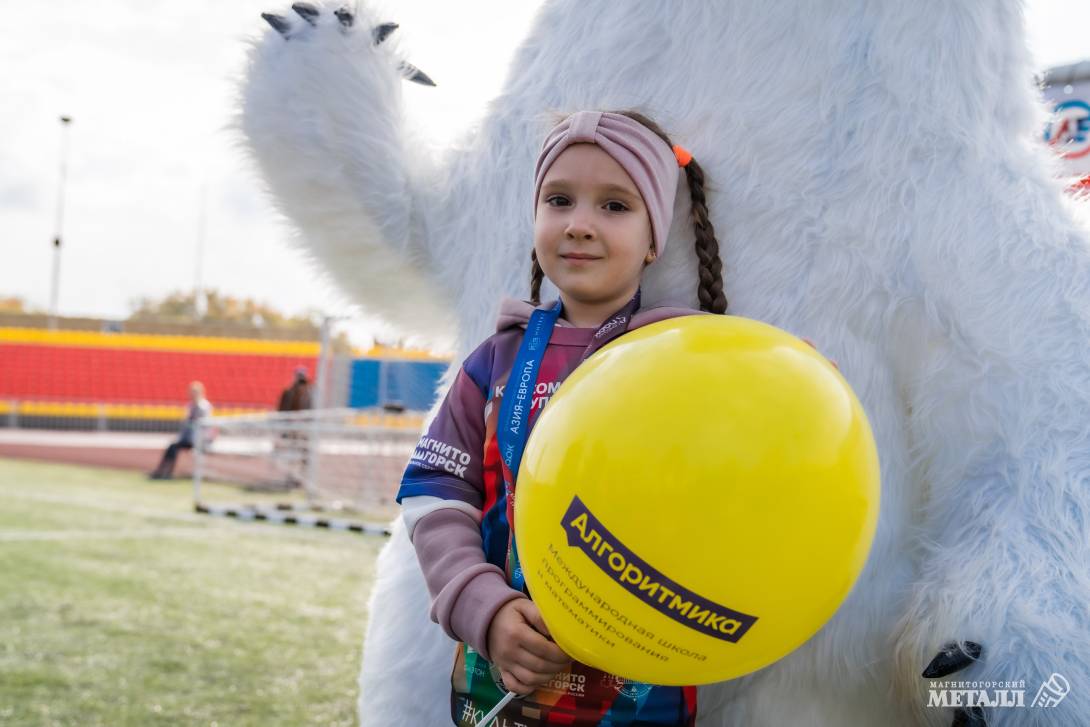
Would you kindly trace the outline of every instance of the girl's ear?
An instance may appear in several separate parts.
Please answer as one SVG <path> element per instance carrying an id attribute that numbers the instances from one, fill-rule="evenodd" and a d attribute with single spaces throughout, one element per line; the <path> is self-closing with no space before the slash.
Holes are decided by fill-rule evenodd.
<path id="1" fill-rule="evenodd" d="M 645 257 L 645 265 L 650 265 L 655 260 L 657 256 L 655 251 L 652 246 Z"/>

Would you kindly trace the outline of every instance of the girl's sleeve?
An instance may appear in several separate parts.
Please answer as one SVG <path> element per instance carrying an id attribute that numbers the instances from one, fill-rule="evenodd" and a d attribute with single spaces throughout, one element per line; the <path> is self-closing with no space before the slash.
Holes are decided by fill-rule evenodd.
<path id="1" fill-rule="evenodd" d="M 432 600 L 430 616 L 453 639 L 466 643 L 490 660 L 487 641 L 488 629 L 497 611 L 507 602 L 527 596 L 508 585 L 502 569 L 486 561 L 478 521 L 461 509 L 445 508 L 426 514 L 416 525 L 413 543 Z"/>
<path id="2" fill-rule="evenodd" d="M 526 596 L 508 586 L 502 569 L 486 561 L 479 524 L 484 501 L 483 466 L 485 431 L 484 411 L 490 382 L 491 348 L 487 343 L 474 352 L 463 365 L 426 434 L 421 438 L 404 473 L 397 499 L 406 514 L 405 520 L 432 600 L 430 615 L 452 639 L 466 642 L 488 659 L 487 634 L 494 614 L 508 601 Z"/>
<path id="3" fill-rule="evenodd" d="M 427 431 L 418 443 L 405 470 L 397 497 L 399 505 L 405 497 L 428 496 L 464 502 L 478 510 L 482 508 L 484 497 L 482 466 L 485 431 L 484 411 L 488 382 L 485 378 L 483 391 L 481 385 L 468 370 L 472 357 L 459 371 L 445 399 Z"/>

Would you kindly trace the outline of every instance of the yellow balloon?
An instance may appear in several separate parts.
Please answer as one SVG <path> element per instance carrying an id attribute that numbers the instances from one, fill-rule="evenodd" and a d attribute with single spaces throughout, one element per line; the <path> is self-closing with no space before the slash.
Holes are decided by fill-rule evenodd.
<path id="1" fill-rule="evenodd" d="M 754 672 L 788 654 L 816 633 L 846 598 L 865 563 L 876 526 L 879 502 L 879 464 L 873 437 L 861 405 L 835 367 L 809 345 L 772 326 L 737 317 L 705 315 L 666 320 L 624 335 L 587 360 L 565 381 L 542 412 L 526 446 L 517 481 L 514 523 L 520 562 L 529 590 L 557 644 L 576 660 L 631 680 L 666 685 L 705 684 Z"/>

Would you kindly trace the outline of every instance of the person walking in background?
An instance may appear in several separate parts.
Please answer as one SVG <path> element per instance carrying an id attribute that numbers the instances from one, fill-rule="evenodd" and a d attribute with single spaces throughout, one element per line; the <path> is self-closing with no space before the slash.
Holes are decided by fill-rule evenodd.
<path id="1" fill-rule="evenodd" d="M 173 478 L 173 472 L 178 453 L 181 449 L 191 449 L 195 446 L 198 423 L 212 414 L 212 406 L 205 396 L 205 389 L 203 383 L 199 381 L 192 381 L 189 386 L 189 393 L 190 401 L 185 419 L 176 439 L 166 448 L 158 465 L 149 475 L 150 480 L 166 480 Z"/>
<path id="2" fill-rule="evenodd" d="M 285 470 L 285 484 L 290 488 L 299 487 L 303 482 L 308 462 L 308 439 L 303 429 L 303 422 L 293 416 L 290 423 L 286 423 L 287 429 L 280 434 L 280 441 L 273 444 L 277 460 Z M 306 366 L 300 366 L 295 369 L 293 383 L 281 392 L 277 408 L 278 412 L 296 412 L 312 409 L 311 389 Z"/>
<path id="3" fill-rule="evenodd" d="M 279 411 L 298 411 L 310 409 L 312 405 L 311 400 L 310 384 L 306 367 L 300 366 L 295 369 L 293 383 L 281 392 L 277 409 Z"/>

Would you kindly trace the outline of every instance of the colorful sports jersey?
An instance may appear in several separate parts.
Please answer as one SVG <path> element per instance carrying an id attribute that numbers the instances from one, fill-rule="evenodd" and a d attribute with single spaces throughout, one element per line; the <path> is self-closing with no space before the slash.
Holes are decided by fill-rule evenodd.
<path id="1" fill-rule="evenodd" d="M 502 569 L 511 583 L 513 503 L 507 496 L 512 478 L 501 458 L 496 433 L 502 398 L 532 308 L 529 304 L 505 303 L 497 333 L 486 340 L 466 359 L 437 415 L 419 443 L 404 474 L 397 501 L 423 495 L 467 503 L 482 512 L 480 527 L 485 560 Z M 624 727 L 643 725 L 695 725 L 696 688 L 692 687 L 662 687 L 628 681 L 576 662 L 568 672 L 558 675 L 550 684 L 504 707 L 498 727 L 553 725 Z M 658 320 L 695 313 L 690 309 L 660 308 L 638 311 L 638 295 L 596 330 L 557 325 L 543 354 L 530 407 L 530 428 L 561 382 L 591 353 L 626 331 Z M 458 727 L 474 727 L 504 694 L 489 662 L 468 643 L 459 645 L 452 681 L 451 716 Z M 484 644 L 484 634 L 457 634 L 470 643 Z"/>

